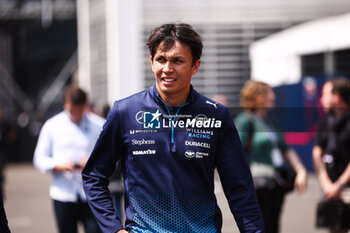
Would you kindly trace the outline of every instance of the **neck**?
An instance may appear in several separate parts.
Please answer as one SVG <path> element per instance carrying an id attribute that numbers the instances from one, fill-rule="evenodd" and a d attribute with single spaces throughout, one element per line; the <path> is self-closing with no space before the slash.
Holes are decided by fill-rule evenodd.
<path id="1" fill-rule="evenodd" d="M 173 94 L 169 93 L 165 93 L 158 90 L 158 92 L 161 98 L 165 103 L 167 106 L 178 107 L 179 107 L 185 104 L 187 101 L 189 94 L 190 90 L 188 90 L 185 94 L 183 93 L 177 93 Z"/>
<path id="2" fill-rule="evenodd" d="M 160 94 L 160 96 L 167 106 L 178 107 L 179 107 L 186 103 L 187 97 L 186 95 L 184 99 L 182 96 L 180 97 L 179 98 L 167 95 L 164 95 Z"/>

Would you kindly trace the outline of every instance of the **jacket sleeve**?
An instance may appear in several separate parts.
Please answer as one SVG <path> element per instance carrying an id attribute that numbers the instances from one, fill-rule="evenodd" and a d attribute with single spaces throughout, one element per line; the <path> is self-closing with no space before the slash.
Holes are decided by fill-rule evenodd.
<path id="1" fill-rule="evenodd" d="M 86 165 L 82 172 L 84 190 L 89 204 L 92 211 L 103 233 L 114 233 L 123 228 L 121 221 L 114 208 L 109 189 L 108 190 L 109 179 L 115 168 L 117 162 L 122 153 L 122 143 L 120 133 L 120 125 L 118 115 L 117 103 L 116 102 L 107 117 L 106 122 Z"/>
<path id="2" fill-rule="evenodd" d="M 234 217 L 239 228 L 242 233 L 264 232 L 263 222 L 256 196 L 252 179 L 248 163 L 237 131 L 231 116 L 227 109 L 223 118 L 223 122 L 220 134 L 218 151 L 216 157 L 216 164 L 223 188 L 224 192 L 229 204 L 230 209 Z"/>

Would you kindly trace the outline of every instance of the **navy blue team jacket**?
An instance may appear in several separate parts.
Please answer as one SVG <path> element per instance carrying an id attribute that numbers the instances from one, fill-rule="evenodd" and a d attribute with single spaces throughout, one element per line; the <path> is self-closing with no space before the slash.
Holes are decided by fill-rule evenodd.
<path id="1" fill-rule="evenodd" d="M 108 178 L 112 173 L 118 160 L 122 161 L 122 168 L 125 185 L 126 230 L 133 232 L 194 232 L 198 233 L 221 232 L 222 222 L 222 215 L 217 203 L 214 191 L 214 169 L 217 168 L 231 211 L 241 232 L 263 232 L 263 224 L 255 194 L 249 167 L 236 129 L 231 116 L 227 108 L 201 95 L 192 88 L 188 102 L 179 108 L 172 115 L 154 86 L 149 89 L 116 102 L 107 117 L 106 122 L 88 162 L 82 173 L 85 192 L 91 208 L 101 228 L 104 233 L 114 233 L 123 227 L 122 223 L 114 210 L 108 189 Z"/>

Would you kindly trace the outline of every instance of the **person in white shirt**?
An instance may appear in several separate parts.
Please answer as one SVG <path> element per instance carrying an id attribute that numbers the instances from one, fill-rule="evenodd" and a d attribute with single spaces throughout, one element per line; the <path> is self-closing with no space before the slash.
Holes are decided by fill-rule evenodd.
<path id="1" fill-rule="evenodd" d="M 36 168 L 45 173 L 51 173 L 53 178 L 50 190 L 50 196 L 53 200 L 57 224 L 60 233 L 77 233 L 77 221 L 82 221 L 86 233 L 96 233 L 100 231 L 87 203 L 82 184 L 81 172 L 93 148 L 104 123 L 104 119 L 92 113 L 87 111 L 88 101 L 87 93 L 75 85 L 71 85 L 67 89 L 64 96 L 64 110 L 46 121 L 41 130 L 34 154 L 33 163 Z"/>

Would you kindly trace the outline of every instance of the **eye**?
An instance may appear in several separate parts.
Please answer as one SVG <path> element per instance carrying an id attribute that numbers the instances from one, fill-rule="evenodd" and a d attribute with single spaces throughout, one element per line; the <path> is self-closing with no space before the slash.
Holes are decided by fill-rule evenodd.
<path id="1" fill-rule="evenodd" d="M 157 56 L 155 60 L 160 63 L 164 63 L 166 61 L 164 57 L 162 56 L 158 57 Z"/>
<path id="2" fill-rule="evenodd" d="M 180 64 L 184 62 L 183 59 L 179 58 L 175 58 L 174 61 L 176 64 Z"/>

